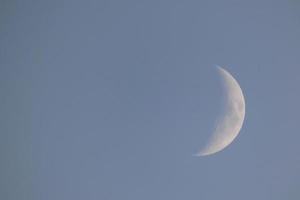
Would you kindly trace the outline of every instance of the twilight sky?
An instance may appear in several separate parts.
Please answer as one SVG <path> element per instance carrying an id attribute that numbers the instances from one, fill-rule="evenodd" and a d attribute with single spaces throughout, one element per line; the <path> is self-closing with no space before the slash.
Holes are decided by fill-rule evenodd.
<path id="1" fill-rule="evenodd" d="M 161 0 L 0 0 L 0 178 L 0 199 L 19 200 L 158 200 L 298 200 L 300 196 L 300 136 L 299 132 L 300 72 L 300 3 L 295 0 L 283 1 L 277 0 L 229 1 Z M 246 118 L 240 134 L 232 144 L 222 152 L 209 157 L 196 157 L 192 156 L 202 147 L 212 133 L 215 121 L 222 110 L 222 86 L 215 65 L 220 65 L 230 72 L 239 82 L 246 98 Z"/>

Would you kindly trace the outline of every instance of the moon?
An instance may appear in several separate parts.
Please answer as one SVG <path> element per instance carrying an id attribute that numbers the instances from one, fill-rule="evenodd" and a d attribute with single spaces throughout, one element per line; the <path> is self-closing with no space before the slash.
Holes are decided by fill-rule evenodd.
<path id="1" fill-rule="evenodd" d="M 216 124 L 215 129 L 211 137 L 208 141 L 206 145 L 200 150 L 197 156 L 205 156 L 213 154 L 218 152 L 230 145 L 239 133 L 242 127 L 244 121 L 245 115 L 245 101 L 243 93 L 241 88 L 238 83 L 230 73 L 221 67 L 217 66 L 218 70 L 223 80 L 223 84 L 225 93 L 225 107 L 224 112 L 219 118 Z"/>

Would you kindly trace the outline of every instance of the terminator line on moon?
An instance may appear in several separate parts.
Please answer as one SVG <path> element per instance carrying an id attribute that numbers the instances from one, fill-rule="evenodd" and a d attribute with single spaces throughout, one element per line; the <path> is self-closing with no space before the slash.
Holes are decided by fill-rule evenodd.
<path id="1" fill-rule="evenodd" d="M 218 70 L 223 79 L 223 85 L 225 89 L 226 96 L 225 98 L 226 102 L 225 111 L 223 115 L 219 119 L 216 125 L 216 127 L 211 137 L 205 147 L 198 152 L 197 156 L 205 156 L 213 154 L 218 152 L 222 150 L 228 146 L 236 138 L 240 131 L 242 127 L 245 115 L 245 101 L 243 93 L 238 83 L 229 72 L 222 68 L 218 66 Z"/>

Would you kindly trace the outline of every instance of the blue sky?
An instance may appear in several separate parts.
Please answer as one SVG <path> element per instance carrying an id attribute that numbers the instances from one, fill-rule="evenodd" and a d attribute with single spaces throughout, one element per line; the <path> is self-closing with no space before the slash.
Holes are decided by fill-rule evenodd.
<path id="1" fill-rule="evenodd" d="M 300 9 L 298 1 L 220 1 L 120 0 L 74 0 L 32 1 L 6 0 L 0 2 L 0 87 L 1 91 L 0 118 L 1 177 L 0 198 L 10 200 L 67 200 L 95 199 L 112 200 L 120 199 L 137 200 L 167 199 L 174 200 L 215 200 L 219 199 L 232 200 L 266 200 L 299 199 L 300 173 L 299 121 L 300 83 L 299 75 L 300 29 Z M 230 72 L 239 82 L 246 98 L 246 118 L 241 133 L 231 145 L 223 151 L 210 157 L 196 157 L 192 156 L 201 148 L 212 133 L 214 124 L 222 109 L 222 87 L 215 65 L 220 65 Z"/>

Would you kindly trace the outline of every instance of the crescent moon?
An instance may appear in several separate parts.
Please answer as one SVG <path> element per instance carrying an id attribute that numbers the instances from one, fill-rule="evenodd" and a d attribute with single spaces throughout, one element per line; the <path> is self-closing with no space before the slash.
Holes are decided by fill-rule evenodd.
<path id="1" fill-rule="evenodd" d="M 226 104 L 224 113 L 217 121 L 215 129 L 207 145 L 196 155 L 201 156 L 205 156 L 213 154 L 218 152 L 222 150 L 232 143 L 239 133 L 242 127 L 244 121 L 245 115 L 245 99 L 241 88 L 238 83 L 230 73 L 221 67 L 217 67 L 219 72 L 223 79 L 223 84 L 225 91 L 225 100 Z"/>

